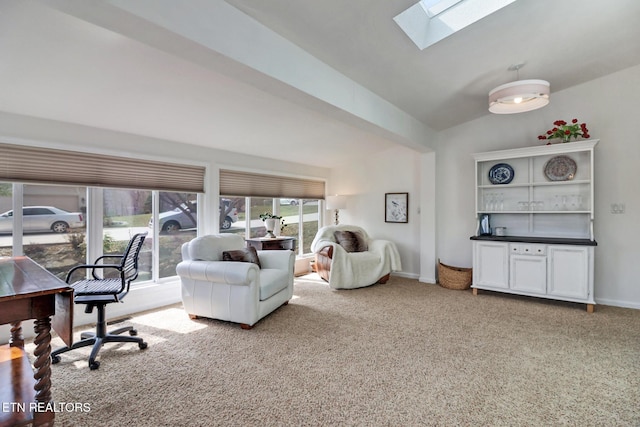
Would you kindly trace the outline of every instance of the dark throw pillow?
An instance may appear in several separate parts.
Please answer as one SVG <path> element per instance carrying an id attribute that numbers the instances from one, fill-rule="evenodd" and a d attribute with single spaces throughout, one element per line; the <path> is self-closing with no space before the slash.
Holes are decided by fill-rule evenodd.
<path id="1" fill-rule="evenodd" d="M 261 267 L 260 262 L 255 247 L 248 247 L 250 248 L 235 250 L 227 251 L 223 251 L 222 256 L 224 261 L 249 262 L 257 264 L 260 269 Z"/>
<path id="2" fill-rule="evenodd" d="M 361 233 L 357 232 L 343 230 L 339 230 L 334 232 L 334 236 L 338 244 L 344 248 L 348 252 L 363 252 L 368 250 L 368 248 L 365 240 Z"/>

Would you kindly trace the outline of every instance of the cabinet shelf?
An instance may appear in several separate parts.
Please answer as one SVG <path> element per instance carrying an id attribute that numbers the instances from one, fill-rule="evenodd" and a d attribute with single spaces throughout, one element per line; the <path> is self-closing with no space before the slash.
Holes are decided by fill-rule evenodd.
<path id="1" fill-rule="evenodd" d="M 540 181 L 534 182 L 530 185 L 535 186 L 562 186 L 581 185 L 585 184 L 590 186 L 591 182 L 590 180 L 571 180 L 569 181 Z"/>
<path id="2" fill-rule="evenodd" d="M 515 188 L 552 186 L 561 186 L 584 185 L 590 185 L 592 180 L 572 180 L 570 181 L 538 181 L 529 183 L 507 184 L 502 184 L 498 185 L 494 184 L 482 184 L 477 186 L 478 189 L 490 189 L 496 191 L 500 191 L 506 189 Z"/>
<path id="3" fill-rule="evenodd" d="M 478 230 L 475 236 L 471 237 L 473 249 L 473 284 L 474 294 L 480 289 L 568 301 L 586 303 L 588 312 L 592 312 L 595 305 L 593 275 L 595 241 L 593 232 L 594 210 L 594 149 L 598 139 L 564 144 L 531 147 L 474 154 L 475 166 L 475 207 Z M 553 158 L 559 155 L 567 156 L 575 162 L 571 177 L 565 181 L 550 181 L 545 171 Z M 508 184 L 492 184 L 489 179 L 489 172 L 498 163 L 507 163 L 513 170 Z M 500 227 L 507 232 L 499 236 L 480 236 L 480 218 L 488 213 L 492 228 Z M 555 176 L 568 176 L 564 170 L 553 170 Z"/>
<path id="4" fill-rule="evenodd" d="M 519 215 L 526 214 L 591 214 L 591 211 L 585 210 L 522 210 L 496 210 L 498 211 L 490 210 L 481 210 L 476 212 L 479 214 L 515 214 Z"/>
<path id="5" fill-rule="evenodd" d="M 538 235 L 572 235 L 577 238 L 593 238 L 594 187 L 593 182 L 593 152 L 598 140 L 592 140 L 549 146 L 541 146 L 474 154 L 476 173 L 475 211 L 478 221 L 481 214 L 490 214 L 495 217 L 490 220 L 493 227 L 507 227 L 507 234 Z M 575 176 L 565 181 L 550 181 L 545 174 L 545 166 L 557 155 L 568 156 L 576 163 Z M 509 184 L 492 184 L 489 180 L 489 171 L 498 163 L 508 163 L 514 171 Z"/>

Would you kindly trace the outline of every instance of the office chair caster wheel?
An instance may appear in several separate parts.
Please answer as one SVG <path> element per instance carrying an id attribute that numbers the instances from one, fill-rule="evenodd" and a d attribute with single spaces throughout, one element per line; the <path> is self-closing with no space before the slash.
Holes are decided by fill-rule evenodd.
<path id="1" fill-rule="evenodd" d="M 145 349 L 149 346 L 148 345 L 145 341 L 139 343 L 139 349 Z"/>
<path id="2" fill-rule="evenodd" d="M 94 362 L 89 362 L 89 366 L 90 370 L 97 370 L 99 368 L 100 364 L 100 362 L 98 361 L 92 361 Z"/>
<path id="3" fill-rule="evenodd" d="M 57 356 L 52 356 L 51 358 L 51 362 L 52 364 L 56 364 L 60 362 L 60 356 L 56 355 Z"/>
<path id="4" fill-rule="evenodd" d="M 138 334 L 137 330 L 133 329 L 129 331 L 129 335 L 132 336 L 137 336 Z"/>

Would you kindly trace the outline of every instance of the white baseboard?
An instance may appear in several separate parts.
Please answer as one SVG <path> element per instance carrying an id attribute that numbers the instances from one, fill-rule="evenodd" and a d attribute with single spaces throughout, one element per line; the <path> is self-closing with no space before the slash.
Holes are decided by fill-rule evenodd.
<path id="1" fill-rule="evenodd" d="M 618 307 L 625 308 L 640 309 L 640 303 L 636 303 L 632 302 L 616 300 L 608 299 L 602 299 L 598 298 L 595 300 L 596 304 L 600 304 L 605 305 Z"/>
<path id="2" fill-rule="evenodd" d="M 430 284 L 436 284 L 436 280 L 435 277 L 428 277 L 420 276 L 418 280 L 419 280 L 419 282 Z"/>
<path id="3" fill-rule="evenodd" d="M 402 272 L 392 272 L 391 275 L 405 278 L 414 279 L 418 279 L 419 275 L 414 273 Z"/>

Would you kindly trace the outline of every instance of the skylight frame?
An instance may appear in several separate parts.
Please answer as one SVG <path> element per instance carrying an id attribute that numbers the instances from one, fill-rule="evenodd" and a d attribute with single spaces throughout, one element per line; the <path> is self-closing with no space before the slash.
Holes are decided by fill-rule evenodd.
<path id="1" fill-rule="evenodd" d="M 440 14 L 464 0 L 420 0 L 420 4 L 430 18 L 432 18 Z"/>
<path id="2" fill-rule="evenodd" d="M 518 0 L 421 0 L 408 9 L 393 18 L 410 39 L 422 50 L 492 14 Z"/>

